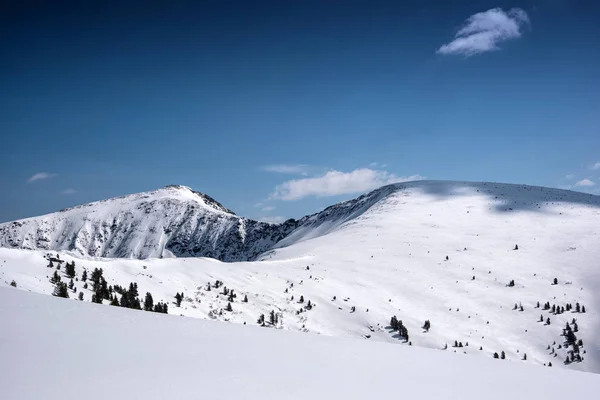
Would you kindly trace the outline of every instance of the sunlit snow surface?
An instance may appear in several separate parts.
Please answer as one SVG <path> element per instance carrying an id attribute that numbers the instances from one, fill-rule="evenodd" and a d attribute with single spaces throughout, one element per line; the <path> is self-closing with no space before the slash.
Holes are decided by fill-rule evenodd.
<path id="1" fill-rule="evenodd" d="M 408 397 L 424 399 L 498 400 L 515 399 L 592 399 L 600 388 L 600 376 L 470 356 L 458 357 L 440 351 L 356 340 L 322 337 L 249 326 L 234 325 L 77 302 L 33 294 L 8 288 L 0 288 L 0 314 L 2 321 L 0 336 L 0 397 L 4 399 L 35 400 L 73 399 L 102 400 L 109 398 L 150 400 L 155 399 L 362 399 Z"/>

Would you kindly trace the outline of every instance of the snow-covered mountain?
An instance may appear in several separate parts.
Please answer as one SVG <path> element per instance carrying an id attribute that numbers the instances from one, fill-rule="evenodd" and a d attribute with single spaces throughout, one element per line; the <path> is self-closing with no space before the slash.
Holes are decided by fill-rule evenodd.
<path id="1" fill-rule="evenodd" d="M 0 287 L 0 313 L 3 325 L 0 331 L 0 398 L 26 400 L 103 400 L 108 398 L 156 400 L 173 399 L 212 399 L 279 400 L 384 399 L 400 391 L 405 398 L 470 400 L 541 399 L 547 400 L 592 399 L 600 386 L 600 376 L 482 358 L 457 357 L 437 351 L 406 346 L 394 346 L 349 339 L 337 339 L 275 331 L 254 326 L 238 326 L 90 304 L 81 304 Z"/>
<path id="2" fill-rule="evenodd" d="M 136 281 L 141 296 L 150 291 L 155 301 L 169 301 L 169 313 L 256 325 L 260 315 L 278 314 L 277 328 L 298 331 L 440 349 L 459 354 L 475 354 L 487 357 L 504 352 L 508 360 L 596 372 L 600 372 L 600 305 L 600 197 L 557 189 L 507 184 L 424 181 L 387 186 L 350 201 L 334 205 L 317 214 L 283 225 L 264 225 L 280 234 L 261 247 L 246 239 L 243 245 L 256 249 L 254 261 L 224 263 L 210 258 L 123 259 L 82 256 L 76 248 L 59 252 L 61 260 L 76 261 L 76 274 L 80 280 L 84 269 L 102 268 L 109 285 L 126 286 Z M 50 294 L 55 287 L 49 281 L 55 270 L 47 267 L 46 251 L 0 248 L 0 286 L 8 286 L 13 280 L 19 289 Z M 562 336 L 567 324 L 583 342 L 579 349 L 583 362 L 564 362 L 574 349 Z M 406 341 L 388 327 L 392 316 L 402 320 L 411 338 Z M 75 281 L 74 299 L 81 291 L 84 301 L 92 300 L 91 288 L 83 289 L 82 281 Z M 185 293 L 181 308 L 172 304 L 175 293 Z M 429 332 L 422 329 L 425 319 L 432 323 Z M 216 210 L 227 218 L 239 219 L 226 211 Z M 58 273 L 66 280 L 63 267 Z"/>
<path id="3" fill-rule="evenodd" d="M 184 186 L 171 185 L 155 191 L 140 193 L 91 203 L 42 216 L 6 223 L 0 225 L 0 246 L 12 248 L 74 251 L 81 255 L 103 257 L 128 258 L 139 258 L 183 256 L 210 257 L 225 261 L 248 260 L 269 249 L 295 227 L 295 221 L 280 225 L 273 225 L 239 217 L 210 197 Z"/>

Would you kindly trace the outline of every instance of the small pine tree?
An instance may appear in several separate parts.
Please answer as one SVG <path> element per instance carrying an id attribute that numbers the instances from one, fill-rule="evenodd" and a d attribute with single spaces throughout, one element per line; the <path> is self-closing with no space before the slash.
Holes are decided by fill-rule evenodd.
<path id="1" fill-rule="evenodd" d="M 92 295 L 92 300 L 91 298 L 92 303 L 102 304 L 102 297 L 100 296 L 96 293 L 95 293 L 93 294 Z"/>
<path id="2" fill-rule="evenodd" d="M 244 295 L 244 297 L 243 302 L 245 303 L 249 302 L 248 301 L 247 295 Z"/>
<path id="3" fill-rule="evenodd" d="M 115 296 L 111 299 L 110 304 L 112 306 L 119 306 L 122 304 L 120 304 L 118 299 L 117 296 Z"/>
<path id="4" fill-rule="evenodd" d="M 232 307 L 231 302 L 228 302 L 228 304 L 226 308 L 226 311 L 231 312 L 233 311 Z"/>
<path id="5" fill-rule="evenodd" d="M 12 280 L 10 284 L 11 286 L 16 288 L 17 286 L 17 284 L 15 280 Z"/>
<path id="6" fill-rule="evenodd" d="M 68 261 L 65 266 L 65 271 L 66 275 L 70 278 L 74 278 L 76 274 L 74 260 L 72 263 L 68 263 Z"/>
<path id="7" fill-rule="evenodd" d="M 275 325 L 275 313 L 273 309 L 270 313 L 269 320 L 269 321 L 271 325 Z"/>
<path id="8" fill-rule="evenodd" d="M 177 307 L 179 307 L 181 306 L 182 298 L 183 300 L 183 295 L 181 295 L 177 292 L 175 296 L 176 302 Z"/>
<path id="9" fill-rule="evenodd" d="M 495 352 L 493 356 L 495 359 L 499 359 L 499 356 L 497 352 Z"/>
<path id="10" fill-rule="evenodd" d="M 546 325 L 550 325 L 551 323 L 551 321 L 549 317 L 548 317 L 546 321 Z"/>
<path id="11" fill-rule="evenodd" d="M 503 359 L 507 358 L 506 357 L 504 350 L 503 352 L 502 350 L 500 358 Z"/>
<path id="12" fill-rule="evenodd" d="M 577 301 L 576 305 L 575 310 L 578 314 L 581 310 L 581 308 L 579 303 Z"/>
<path id="13" fill-rule="evenodd" d="M 69 298 L 68 289 L 67 284 L 63 282 L 57 282 L 57 283 L 54 290 L 53 295 L 57 297 L 68 298 Z"/>
<path id="14" fill-rule="evenodd" d="M 303 295 L 301 295 L 299 301 L 299 303 L 304 303 L 304 299 Z"/>
<path id="15" fill-rule="evenodd" d="M 83 288 L 86 289 L 88 288 L 88 284 L 86 283 L 85 282 Z"/>
<path id="16" fill-rule="evenodd" d="M 523 358 L 524 361 L 528 360 L 527 359 L 527 355 L 528 354 L 524 353 Z"/>
<path id="17" fill-rule="evenodd" d="M 548 364 L 548 367 L 552 367 L 552 363 L 550 361 Z"/>
<path id="18" fill-rule="evenodd" d="M 153 311 L 154 308 L 154 304 L 153 299 L 151 293 L 147 292 L 145 296 L 144 305 L 144 307 L 143 307 L 145 311 Z"/>
<path id="19" fill-rule="evenodd" d="M 519 309 L 520 311 L 524 311 L 524 307 L 521 305 Z"/>
<path id="20" fill-rule="evenodd" d="M 264 326 L 265 322 L 265 319 L 264 314 L 261 314 L 258 319 L 257 321 L 257 325 L 258 324 L 262 326 Z"/>
<path id="21" fill-rule="evenodd" d="M 87 279 L 87 271 L 85 268 L 82 274 L 82 281 L 84 281 L 84 283 Z"/>
<path id="22" fill-rule="evenodd" d="M 543 315 L 540 315 L 540 319 L 539 322 L 543 322 L 544 318 L 543 320 Z"/>
<path id="23" fill-rule="evenodd" d="M 586 312 L 585 306 L 582 306 L 581 308 L 581 312 L 583 313 L 587 313 Z"/>
<path id="24" fill-rule="evenodd" d="M 539 300 L 536 305 L 536 308 L 540 308 L 540 305 Z"/>
<path id="25" fill-rule="evenodd" d="M 559 284 L 558 283 L 558 279 L 556 278 L 554 278 L 553 283 L 555 285 Z"/>
<path id="26" fill-rule="evenodd" d="M 81 301 L 83 301 L 84 294 L 82 293 L 84 292 L 79 292 L 78 299 Z"/>
<path id="27" fill-rule="evenodd" d="M 74 282 L 72 278 L 71 278 L 69 282 L 68 287 L 69 289 L 73 289 L 74 287 Z"/>

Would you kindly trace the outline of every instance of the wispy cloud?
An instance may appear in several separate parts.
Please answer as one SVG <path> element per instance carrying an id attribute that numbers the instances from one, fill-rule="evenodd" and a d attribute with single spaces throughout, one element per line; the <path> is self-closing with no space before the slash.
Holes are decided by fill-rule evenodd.
<path id="1" fill-rule="evenodd" d="M 284 200 L 288 201 L 297 200 L 310 196 L 323 197 L 354 193 L 365 192 L 387 184 L 408 181 L 424 179 L 419 175 L 415 175 L 404 177 L 400 177 L 385 171 L 366 168 L 362 168 L 349 172 L 343 172 L 335 170 L 328 172 L 322 176 L 292 180 L 283 183 L 277 186 L 270 197 L 271 199 Z"/>
<path id="2" fill-rule="evenodd" d="M 575 175 L 573 174 L 567 174 L 565 177 L 565 179 L 570 180 L 574 179 L 575 177 Z"/>
<path id="3" fill-rule="evenodd" d="M 61 193 L 65 195 L 71 195 L 76 193 L 78 192 L 74 189 L 70 188 L 63 190 Z"/>
<path id="4" fill-rule="evenodd" d="M 309 166 L 302 164 L 291 165 L 283 164 L 279 164 L 277 165 L 269 165 L 261 167 L 262 170 L 269 172 L 285 174 L 302 175 L 307 175 L 309 170 Z"/>
<path id="5" fill-rule="evenodd" d="M 262 208 L 263 213 L 264 212 L 267 212 L 275 210 L 276 207 L 274 206 L 266 206 Z"/>
<path id="6" fill-rule="evenodd" d="M 441 46 L 436 52 L 445 55 L 463 55 L 467 57 L 482 53 L 499 49 L 498 44 L 506 40 L 519 38 L 522 34 L 522 29 L 529 24 L 529 18 L 526 12 L 519 8 L 513 8 L 506 12 L 499 8 L 494 8 L 487 11 L 478 13 L 471 16 L 465 21 L 464 25 L 456 34 L 453 41 Z"/>
<path id="7" fill-rule="evenodd" d="M 575 186 L 582 187 L 588 187 L 595 186 L 595 183 L 589 179 L 586 178 L 575 183 Z"/>
<path id="8" fill-rule="evenodd" d="M 41 180 L 52 178 L 57 176 L 57 174 L 45 172 L 41 172 L 35 174 L 28 179 L 28 182 L 32 182 L 36 181 Z"/>
<path id="9" fill-rule="evenodd" d="M 260 221 L 272 224 L 278 224 L 283 222 L 289 219 L 282 216 L 263 216 L 265 217 L 260 217 L 259 220 Z"/>
<path id="10" fill-rule="evenodd" d="M 600 162 L 597 162 L 591 166 L 590 169 L 595 170 L 600 170 Z"/>

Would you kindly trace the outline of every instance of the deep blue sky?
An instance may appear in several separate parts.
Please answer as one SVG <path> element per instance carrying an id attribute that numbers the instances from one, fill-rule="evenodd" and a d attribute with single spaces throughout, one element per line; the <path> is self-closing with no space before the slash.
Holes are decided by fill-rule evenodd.
<path id="1" fill-rule="evenodd" d="M 353 179 L 383 181 L 414 175 L 435 179 L 498 181 L 566 187 L 598 193 L 600 150 L 600 6 L 593 1 L 546 0 L 502 1 L 303 1 L 204 1 L 188 2 L 154 1 L 4 2 L 0 10 L 0 127 L 2 134 L 0 150 L 0 222 L 50 212 L 72 205 L 178 183 L 209 194 L 239 214 L 255 218 L 297 217 L 352 196 Z M 471 56 L 437 54 L 436 49 L 452 40 L 469 16 L 494 8 L 520 7 L 531 21 L 522 27 L 520 37 L 498 43 L 500 49 Z M 341 194 L 325 198 L 330 184 L 318 179 L 297 184 L 301 199 L 291 200 L 274 188 L 286 181 L 321 177 L 328 171 L 339 178 L 332 184 L 349 181 L 349 189 L 332 190 Z M 304 175 L 276 173 L 285 166 Z M 46 179 L 28 180 L 37 173 L 53 174 Z"/>

